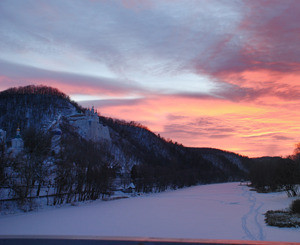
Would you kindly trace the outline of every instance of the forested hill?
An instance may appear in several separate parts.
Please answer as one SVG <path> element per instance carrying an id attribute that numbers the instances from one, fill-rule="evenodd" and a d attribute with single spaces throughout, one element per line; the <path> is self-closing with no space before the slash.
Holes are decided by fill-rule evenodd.
<path id="1" fill-rule="evenodd" d="M 0 128 L 6 130 L 8 139 L 15 136 L 16 127 L 23 129 L 31 127 L 45 127 L 51 123 L 58 115 L 67 115 L 75 112 L 76 111 L 80 112 L 84 110 L 75 102 L 70 100 L 69 96 L 66 95 L 55 88 L 44 86 L 38 86 L 31 85 L 23 87 L 16 87 L 0 92 Z"/>
<path id="2" fill-rule="evenodd" d="M 133 122 L 128 123 L 123 121 L 104 117 L 100 117 L 100 121 L 109 126 L 112 130 L 112 139 L 114 143 L 120 145 L 121 148 L 126 149 L 125 152 L 128 158 L 135 157 L 140 163 L 136 167 L 139 174 L 142 174 L 144 179 L 156 178 L 156 182 L 168 182 L 168 185 L 182 187 L 186 185 L 193 185 L 201 183 L 221 182 L 239 180 L 246 178 L 250 159 L 237 154 L 216 149 L 206 148 L 190 148 L 174 142 L 166 140 L 156 135 L 143 126 Z"/>
<path id="3" fill-rule="evenodd" d="M 69 99 L 67 95 L 54 88 L 30 85 L 30 86 L 9 89 L 0 93 L 0 129 L 7 131 L 7 144 L 15 136 L 16 128 L 19 127 L 24 141 L 24 154 L 34 154 L 35 149 L 34 144 L 38 145 L 39 139 L 35 139 L 29 135 L 43 135 L 48 137 L 49 146 L 43 152 L 43 157 L 33 159 L 49 159 L 55 171 L 51 175 L 55 185 L 61 185 L 60 189 L 56 186 L 56 190 L 66 190 L 74 187 L 73 194 L 86 192 L 86 188 L 94 188 L 98 191 L 93 193 L 93 199 L 110 188 L 111 180 L 117 178 L 121 179 L 121 183 L 125 185 L 133 182 L 137 191 L 162 191 L 168 188 L 177 188 L 204 183 L 238 181 L 245 178 L 247 174 L 247 165 L 250 159 L 237 154 L 216 149 L 202 148 L 189 148 L 165 139 L 155 134 L 140 124 L 133 122 L 127 122 L 102 116 L 98 117 L 100 127 L 108 128 L 110 138 L 109 142 L 93 142 L 83 136 L 84 134 L 71 124 L 72 120 L 88 111 Z M 48 131 L 54 123 L 62 132 L 61 136 L 54 136 Z M 71 182 L 65 183 L 58 177 L 65 178 L 64 173 L 73 173 Z M 106 180 L 98 185 L 94 187 L 93 179 L 98 181 L 101 176 Z M 56 137 L 56 144 L 60 146 L 60 151 L 53 149 L 53 138 Z M 82 175 L 90 173 L 89 166 L 94 176 L 90 178 L 83 178 Z"/>

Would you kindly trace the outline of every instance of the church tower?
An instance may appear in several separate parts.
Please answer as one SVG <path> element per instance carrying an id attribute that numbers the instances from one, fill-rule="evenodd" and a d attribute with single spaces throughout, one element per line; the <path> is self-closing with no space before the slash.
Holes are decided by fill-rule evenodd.
<path id="1" fill-rule="evenodd" d="M 15 156 L 21 152 L 22 152 L 24 147 L 24 143 L 21 137 L 20 130 L 20 128 L 17 128 L 16 135 L 17 136 L 13 139 L 12 140 L 12 145 L 11 150 L 12 148 L 12 154 Z"/>

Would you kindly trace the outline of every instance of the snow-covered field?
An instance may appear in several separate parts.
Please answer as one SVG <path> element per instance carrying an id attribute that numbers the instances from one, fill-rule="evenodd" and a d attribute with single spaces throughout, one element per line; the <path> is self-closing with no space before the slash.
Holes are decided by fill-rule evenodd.
<path id="1" fill-rule="evenodd" d="M 250 190 L 245 186 L 241 186 L 237 183 L 225 183 L 199 186 L 177 190 L 125 199 L 110 201 L 98 201 L 82 204 L 76 207 L 72 206 L 67 206 L 59 208 L 50 208 L 29 213 L 5 216 L 0 217 L 0 235 L 77 235 L 100 236 L 119 236 L 173 238 L 224 239 L 282 241 L 300 242 L 300 228 L 280 228 L 265 226 L 263 213 L 271 209 L 283 209 L 288 207 L 292 200 L 286 197 L 286 193 L 259 194 Z"/>

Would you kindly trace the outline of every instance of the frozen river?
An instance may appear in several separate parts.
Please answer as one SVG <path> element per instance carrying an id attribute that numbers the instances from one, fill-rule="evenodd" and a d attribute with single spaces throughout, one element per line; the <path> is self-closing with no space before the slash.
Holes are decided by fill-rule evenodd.
<path id="1" fill-rule="evenodd" d="M 75 206 L 67 206 L 59 208 L 48 208 L 34 212 L 0 217 L 0 235 L 72 235 L 95 236 L 119 236 L 142 237 L 175 238 L 218 239 L 252 240 L 300 242 L 300 228 L 279 228 L 266 226 L 263 213 L 271 209 L 283 209 L 288 207 L 292 200 L 286 197 L 286 193 L 259 194 L 250 190 L 245 186 L 241 186 L 237 183 L 224 183 L 191 187 L 178 190 L 146 195 L 132 198 L 110 201 L 96 201 Z"/>

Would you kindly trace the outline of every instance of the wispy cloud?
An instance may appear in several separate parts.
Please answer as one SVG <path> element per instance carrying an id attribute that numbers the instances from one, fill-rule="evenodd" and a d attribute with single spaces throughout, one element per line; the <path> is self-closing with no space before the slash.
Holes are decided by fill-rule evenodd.
<path id="1" fill-rule="evenodd" d="M 0 86 L 4 87 L 28 84 L 29 83 L 46 84 L 54 86 L 57 85 L 61 86 L 62 88 L 67 87 L 70 92 L 70 89 L 72 93 L 80 93 L 84 92 L 94 94 L 100 93 L 101 94 L 117 95 L 121 95 L 133 93 L 141 93 L 144 91 L 142 87 L 137 85 L 132 81 L 118 79 L 114 79 L 102 77 L 96 77 L 67 72 L 62 72 L 47 70 L 39 68 L 23 65 L 15 64 L 1 60 L 0 61 L 0 73 L 2 77 L 0 80 Z"/>
<path id="2" fill-rule="evenodd" d="M 92 105 L 98 108 L 108 107 L 123 106 L 137 106 L 143 102 L 143 99 L 107 99 L 103 99 L 101 100 L 94 100 L 84 101 L 80 101 L 80 104 L 86 107 L 90 107 Z"/>

